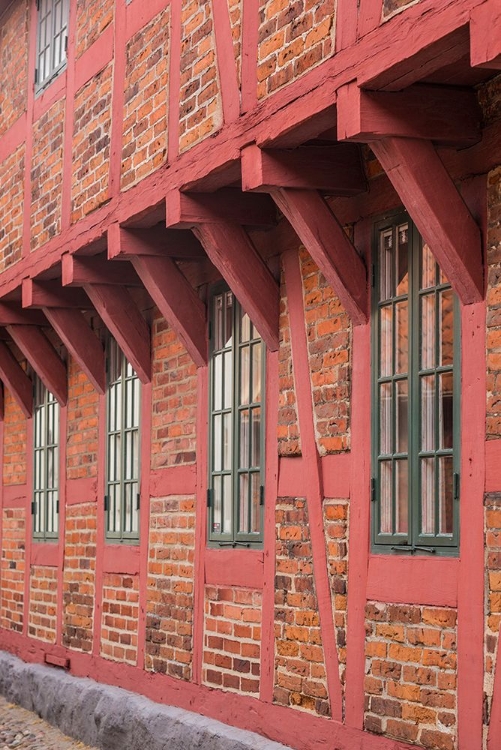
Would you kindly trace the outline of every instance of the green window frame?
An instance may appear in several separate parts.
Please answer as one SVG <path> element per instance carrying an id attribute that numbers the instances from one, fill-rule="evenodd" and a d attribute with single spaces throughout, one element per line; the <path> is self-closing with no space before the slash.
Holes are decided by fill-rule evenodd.
<path id="1" fill-rule="evenodd" d="M 42 90 L 65 68 L 66 62 L 70 0 L 37 0 L 37 64 L 35 78 L 37 92 Z"/>
<path id="2" fill-rule="evenodd" d="M 59 527 L 59 451 L 60 429 L 60 405 L 53 395 L 35 374 L 33 387 L 34 393 L 33 430 L 33 498 L 32 506 L 33 528 L 33 539 L 39 541 L 54 541 L 58 539 Z"/>
<path id="3" fill-rule="evenodd" d="M 107 343 L 106 437 L 106 491 L 105 500 L 106 522 L 106 539 L 111 542 L 122 543 L 137 543 L 139 539 L 140 481 L 140 437 L 141 391 L 139 378 L 114 339 L 110 338 Z"/>
<path id="4" fill-rule="evenodd" d="M 459 435 L 460 343 L 459 304 L 450 284 L 406 213 L 392 216 L 375 225 L 372 303 L 372 493 L 373 551 L 400 553 L 457 555 L 459 541 Z"/>
<path id="5" fill-rule="evenodd" d="M 209 424 L 208 540 L 216 546 L 249 547 L 263 544 L 265 415 L 265 346 L 254 325 L 233 294 L 226 286 L 220 285 L 211 289 L 210 300 L 209 332 L 210 350 Z"/>

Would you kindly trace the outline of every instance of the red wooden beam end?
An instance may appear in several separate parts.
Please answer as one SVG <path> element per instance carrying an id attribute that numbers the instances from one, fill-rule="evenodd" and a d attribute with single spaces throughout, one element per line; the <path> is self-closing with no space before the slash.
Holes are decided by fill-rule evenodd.
<path id="1" fill-rule="evenodd" d="M 0 377 L 11 392 L 26 417 L 31 418 L 33 411 L 33 387 L 32 382 L 20 365 L 6 344 L 0 340 Z"/>
<path id="2" fill-rule="evenodd" d="M 63 407 L 67 402 L 67 373 L 65 365 L 50 342 L 38 327 L 30 325 L 13 325 L 7 327 L 7 331 L 47 388 Z"/>
<path id="3" fill-rule="evenodd" d="M 177 334 L 197 366 L 206 366 L 208 361 L 206 329 L 206 309 L 204 304 L 197 295 L 195 291 L 173 260 L 166 257 L 138 256 L 131 261 L 145 287 L 160 311 Z"/>
<path id="4" fill-rule="evenodd" d="M 51 308 L 43 308 L 49 322 L 70 353 L 90 379 L 97 391 L 101 394 L 105 393 L 106 383 L 104 350 L 97 336 L 92 330 L 79 310 Z"/>
<path id="5" fill-rule="evenodd" d="M 122 227 L 117 223 L 111 225 L 108 231 L 108 260 L 130 260 L 138 256 L 174 257 L 182 259 L 197 259 L 205 257 L 205 253 L 200 243 L 190 230 L 168 229 L 162 226 L 140 229 Z"/>
<path id="6" fill-rule="evenodd" d="M 43 313 L 36 310 L 31 310 L 31 311 L 20 309 L 18 305 L 14 303 L 4 302 L 0 302 L 0 326 L 5 326 L 13 324 L 29 324 L 42 326 L 47 324 Z"/>
<path id="7" fill-rule="evenodd" d="M 368 291 L 366 270 L 363 260 L 324 200 L 317 191 L 280 189 L 272 193 L 274 200 L 289 222 L 349 314 L 354 325 L 365 324 L 368 318 Z"/>
<path id="8" fill-rule="evenodd" d="M 279 317 L 279 291 L 278 286 L 267 266 L 257 252 L 246 233 L 241 226 L 227 222 L 222 223 L 201 224 L 194 229 L 211 261 L 217 268 L 240 303 L 251 319 L 270 350 L 275 351 L 279 349 L 278 321 Z"/>
<path id="9" fill-rule="evenodd" d="M 125 286 L 133 286 L 140 287 L 141 283 L 136 273 L 129 263 L 125 261 L 111 264 L 105 259 L 86 256 L 65 255 L 63 265 L 63 282 L 65 286 L 82 286 L 97 283 Z"/>
<path id="10" fill-rule="evenodd" d="M 483 300 L 484 288 L 481 235 L 480 230 L 461 197 L 431 143 L 422 140 L 400 139 L 395 138 L 376 141 L 370 145 L 419 230 L 464 305 Z"/>
<path id="11" fill-rule="evenodd" d="M 124 287 L 102 284 L 87 284 L 84 288 L 97 312 L 117 342 L 126 357 L 135 370 L 141 381 L 146 384 L 151 381 L 151 356 L 150 333 L 148 326 L 129 291 Z"/>
<path id="12" fill-rule="evenodd" d="M 488 0 L 472 10 L 470 20 L 470 53 L 471 65 L 496 70 L 501 70 L 501 6 L 498 0 Z"/>
<path id="13" fill-rule="evenodd" d="M 183 193 L 179 190 L 170 191 L 166 198 L 166 222 L 168 227 L 185 228 L 191 228 L 198 224 L 207 224 L 227 222 L 256 227 L 266 227 L 276 225 L 276 212 L 272 201 L 265 195 L 243 194 L 240 190 L 233 188 L 226 188 L 213 193 Z"/>
<path id="14" fill-rule="evenodd" d="M 431 140 L 444 145 L 466 147 L 478 142 L 481 137 L 481 114 L 477 99 L 473 91 L 434 86 L 416 85 L 400 92 L 374 92 L 361 90 L 355 81 L 340 88 L 338 92 L 338 140 L 348 139 L 365 142 L 388 137 L 401 137 Z"/>
<path id="15" fill-rule="evenodd" d="M 359 145 L 346 143 L 326 146 L 307 147 L 290 150 L 270 149 L 261 149 L 256 145 L 249 146 L 242 150 L 242 186 L 244 191 L 268 192 L 272 189 L 279 187 L 301 189 L 315 189 L 341 196 L 351 196 L 367 190 L 367 183 L 362 164 Z"/>
<path id="16" fill-rule="evenodd" d="M 22 283 L 22 306 L 28 308 L 61 308 L 90 309 L 91 306 L 87 297 L 81 290 L 75 289 L 63 289 L 59 281 L 38 281 L 30 279 L 24 279 Z"/>

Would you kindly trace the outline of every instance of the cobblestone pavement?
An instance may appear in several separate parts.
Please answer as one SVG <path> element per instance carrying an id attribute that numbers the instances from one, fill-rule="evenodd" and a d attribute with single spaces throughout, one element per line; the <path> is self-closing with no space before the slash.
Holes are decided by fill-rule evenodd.
<path id="1" fill-rule="evenodd" d="M 16 705 L 8 703 L 3 696 L 0 696 L 0 750 L 10 750 L 16 748 L 20 750 L 96 750 L 68 737 L 34 714 Z"/>

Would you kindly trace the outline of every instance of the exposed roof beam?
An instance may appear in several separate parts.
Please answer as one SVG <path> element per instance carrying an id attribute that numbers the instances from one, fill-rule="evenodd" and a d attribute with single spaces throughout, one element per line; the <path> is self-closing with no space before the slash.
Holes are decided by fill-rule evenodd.
<path id="1" fill-rule="evenodd" d="M 82 286 L 86 284 L 101 283 L 124 286 L 141 286 L 141 282 L 134 270 L 129 263 L 117 261 L 111 265 L 106 259 L 89 256 L 83 256 L 71 255 L 71 263 L 67 261 L 70 257 L 67 253 L 62 259 L 62 282 L 64 286 Z"/>
<path id="2" fill-rule="evenodd" d="M 98 392 L 104 395 L 106 386 L 105 365 L 105 357 L 103 348 L 97 336 L 91 328 L 80 311 L 72 309 L 44 308 L 45 315 L 51 325 L 65 345 L 67 349 L 89 378 Z"/>
<path id="3" fill-rule="evenodd" d="M 185 259 L 196 259 L 205 257 L 205 253 L 200 243 L 190 230 L 168 229 L 162 226 L 142 229 L 120 227 L 117 222 L 108 228 L 108 259 L 129 259 L 141 256 L 175 257 Z"/>
<path id="4" fill-rule="evenodd" d="M 47 388 L 63 407 L 67 402 L 67 373 L 65 365 L 50 342 L 37 326 L 29 325 L 12 325 L 7 327 L 7 331 Z"/>
<path id="5" fill-rule="evenodd" d="M 482 300 L 484 292 L 481 234 L 479 228 L 462 199 L 431 143 L 426 141 L 400 138 L 390 138 L 372 142 L 371 147 L 425 241 L 429 246 L 463 304 L 478 302 Z"/>
<path id="6" fill-rule="evenodd" d="M 31 279 L 24 279 L 22 283 L 22 303 L 23 307 L 34 308 L 63 308 L 90 309 L 92 306 L 84 292 L 77 289 L 68 289 L 62 288 L 59 281 L 39 281 Z"/>
<path id="7" fill-rule="evenodd" d="M 6 344 L 0 340 L 0 377 L 11 392 L 26 417 L 31 418 L 33 411 L 33 387 L 32 382 L 20 365 Z"/>
<path id="8" fill-rule="evenodd" d="M 501 70 L 501 7 L 498 0 L 488 0 L 472 10 L 470 20 L 470 56 L 472 66 L 482 67 L 494 70 Z"/>
<path id="9" fill-rule="evenodd" d="M 39 326 L 47 325 L 47 322 L 42 312 L 35 310 L 30 311 L 21 309 L 16 303 L 2 302 L 0 304 L 0 326 L 5 326 L 15 324 L 24 324 L 41 325 Z"/>
<path id="10" fill-rule="evenodd" d="M 367 183 L 362 164 L 359 145 L 346 143 L 327 146 L 306 147 L 291 150 L 269 149 L 261 149 L 256 145 L 252 145 L 242 150 L 242 186 L 244 191 L 252 190 L 262 192 L 269 192 L 271 188 L 315 189 L 341 196 L 351 196 L 367 190 Z"/>
<path id="11" fill-rule="evenodd" d="M 366 269 L 362 259 L 344 230 L 324 200 L 317 191 L 280 189 L 271 193 L 277 205 L 285 216 L 349 314 L 354 324 L 365 324 L 368 316 L 368 293 Z"/>
<path id="12" fill-rule="evenodd" d="M 272 202 L 266 195 L 252 194 L 244 194 L 236 189 L 229 188 L 220 190 L 214 193 L 183 193 L 179 190 L 173 190 L 168 193 L 166 199 L 166 222 L 168 227 L 183 228 L 190 228 L 198 224 L 208 224 L 229 222 L 242 225 L 253 226 L 273 226 L 276 222 L 276 212 Z"/>
<path id="13" fill-rule="evenodd" d="M 238 300 L 253 322 L 268 347 L 275 352 L 279 347 L 278 327 L 279 311 L 279 291 L 278 286 L 267 266 L 257 252 L 244 229 L 239 225 L 229 222 L 199 224 L 194 229 L 211 261 L 217 268 Z"/>
<path id="14" fill-rule="evenodd" d="M 417 85 L 400 92 L 374 92 L 361 90 L 355 81 L 338 89 L 338 140 L 348 139 L 365 142 L 388 137 L 400 137 L 431 140 L 441 144 L 465 147 L 478 142 L 481 137 L 481 114 L 475 93 L 471 90 L 437 86 Z"/>

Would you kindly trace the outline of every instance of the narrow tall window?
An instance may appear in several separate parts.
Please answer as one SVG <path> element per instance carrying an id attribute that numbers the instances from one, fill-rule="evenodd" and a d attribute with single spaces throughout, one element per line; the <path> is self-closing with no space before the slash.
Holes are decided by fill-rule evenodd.
<path id="1" fill-rule="evenodd" d="M 42 88 L 63 69 L 66 62 L 66 53 L 69 11 L 69 0 L 37 0 L 38 18 L 37 59 L 36 82 L 38 90 Z"/>
<path id="2" fill-rule="evenodd" d="M 373 457 L 374 543 L 387 550 L 426 553 L 450 552 L 458 543 L 459 452 L 458 437 L 459 336 L 454 334 L 458 328 L 457 302 L 447 279 L 439 267 L 429 247 L 424 243 L 407 216 L 377 226 L 373 305 Z"/>
<path id="3" fill-rule="evenodd" d="M 33 499 L 32 511 L 33 517 L 33 535 L 34 539 L 41 541 L 58 539 L 59 505 L 59 424 L 60 412 L 59 405 L 53 394 L 49 392 L 39 378 L 35 376 L 34 389 L 34 413 L 33 418 L 34 438 L 33 442 L 34 454 Z"/>
<path id="4" fill-rule="evenodd" d="M 265 347 L 249 317 L 229 290 L 220 288 L 211 296 L 210 406 L 209 540 L 224 546 L 248 546 L 262 541 L 262 530 L 264 491 L 264 381 Z"/>
<path id="5" fill-rule="evenodd" d="M 106 510 L 106 536 L 111 541 L 137 541 L 139 536 L 139 479 L 140 437 L 139 429 L 140 415 L 140 382 L 134 370 L 121 351 L 114 339 L 110 339 L 108 346 L 107 425 L 107 465 L 105 506 Z"/>

